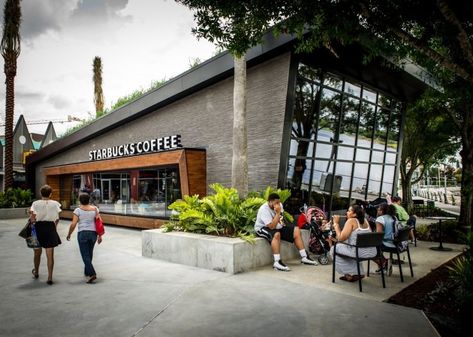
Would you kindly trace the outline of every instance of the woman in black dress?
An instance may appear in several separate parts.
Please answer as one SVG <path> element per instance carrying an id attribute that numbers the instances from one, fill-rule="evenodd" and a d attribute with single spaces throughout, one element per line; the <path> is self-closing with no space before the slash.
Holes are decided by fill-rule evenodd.
<path id="1" fill-rule="evenodd" d="M 52 277 L 54 265 L 54 247 L 58 246 L 61 242 L 56 228 L 59 221 L 59 214 L 61 211 L 60 205 L 57 201 L 50 199 L 52 194 L 52 189 L 48 184 L 41 187 L 40 191 L 42 198 L 36 201 L 31 205 L 30 212 L 31 221 L 35 223 L 35 228 L 38 241 L 41 247 L 34 249 L 34 268 L 31 272 L 36 280 L 39 276 L 39 267 L 41 259 L 42 249 L 45 247 L 47 259 L 48 274 L 47 285 L 53 285 Z"/>

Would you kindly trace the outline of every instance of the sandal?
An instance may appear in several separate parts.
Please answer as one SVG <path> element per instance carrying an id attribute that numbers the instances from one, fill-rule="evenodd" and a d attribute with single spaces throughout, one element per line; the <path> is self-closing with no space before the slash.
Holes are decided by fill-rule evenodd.
<path id="1" fill-rule="evenodd" d="M 350 282 L 355 282 L 359 280 L 364 278 L 366 276 L 362 275 L 358 276 L 359 275 L 353 275 L 351 278 Z"/>
<path id="2" fill-rule="evenodd" d="M 35 279 L 38 279 L 39 278 L 39 274 L 37 273 L 36 273 L 35 269 L 32 269 L 32 274 Z"/>

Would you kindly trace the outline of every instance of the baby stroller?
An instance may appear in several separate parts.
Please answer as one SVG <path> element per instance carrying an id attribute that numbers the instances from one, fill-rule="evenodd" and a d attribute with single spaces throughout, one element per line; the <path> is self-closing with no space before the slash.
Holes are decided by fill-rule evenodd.
<path id="1" fill-rule="evenodd" d="M 300 229 L 309 229 L 309 239 L 308 248 L 311 253 L 318 255 L 318 261 L 323 265 L 329 264 L 329 259 L 328 255 L 330 248 L 329 244 L 327 240 L 330 236 L 334 236 L 333 230 L 330 222 L 327 222 L 326 214 L 319 207 L 308 207 L 305 211 L 301 208 L 301 213 L 297 224 Z M 327 231 L 326 228 L 330 228 Z"/>

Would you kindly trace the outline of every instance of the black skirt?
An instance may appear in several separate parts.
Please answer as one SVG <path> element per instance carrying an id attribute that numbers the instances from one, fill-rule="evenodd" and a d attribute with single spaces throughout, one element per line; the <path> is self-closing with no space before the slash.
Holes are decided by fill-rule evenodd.
<path id="1" fill-rule="evenodd" d="M 51 221 L 37 221 L 35 224 L 36 235 L 41 247 L 46 248 L 52 248 L 58 246 L 61 242 L 60 238 L 57 232 L 55 223 Z"/>

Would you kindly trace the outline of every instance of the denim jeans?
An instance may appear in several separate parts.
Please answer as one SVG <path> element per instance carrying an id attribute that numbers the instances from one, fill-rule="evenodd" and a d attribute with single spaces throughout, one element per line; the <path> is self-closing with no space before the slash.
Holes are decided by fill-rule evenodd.
<path id="1" fill-rule="evenodd" d="M 94 231 L 79 231 L 78 234 L 78 241 L 81 255 L 85 266 L 84 273 L 88 277 L 96 275 L 96 273 L 92 264 L 93 252 L 94 246 L 97 239 L 97 233 Z"/>

